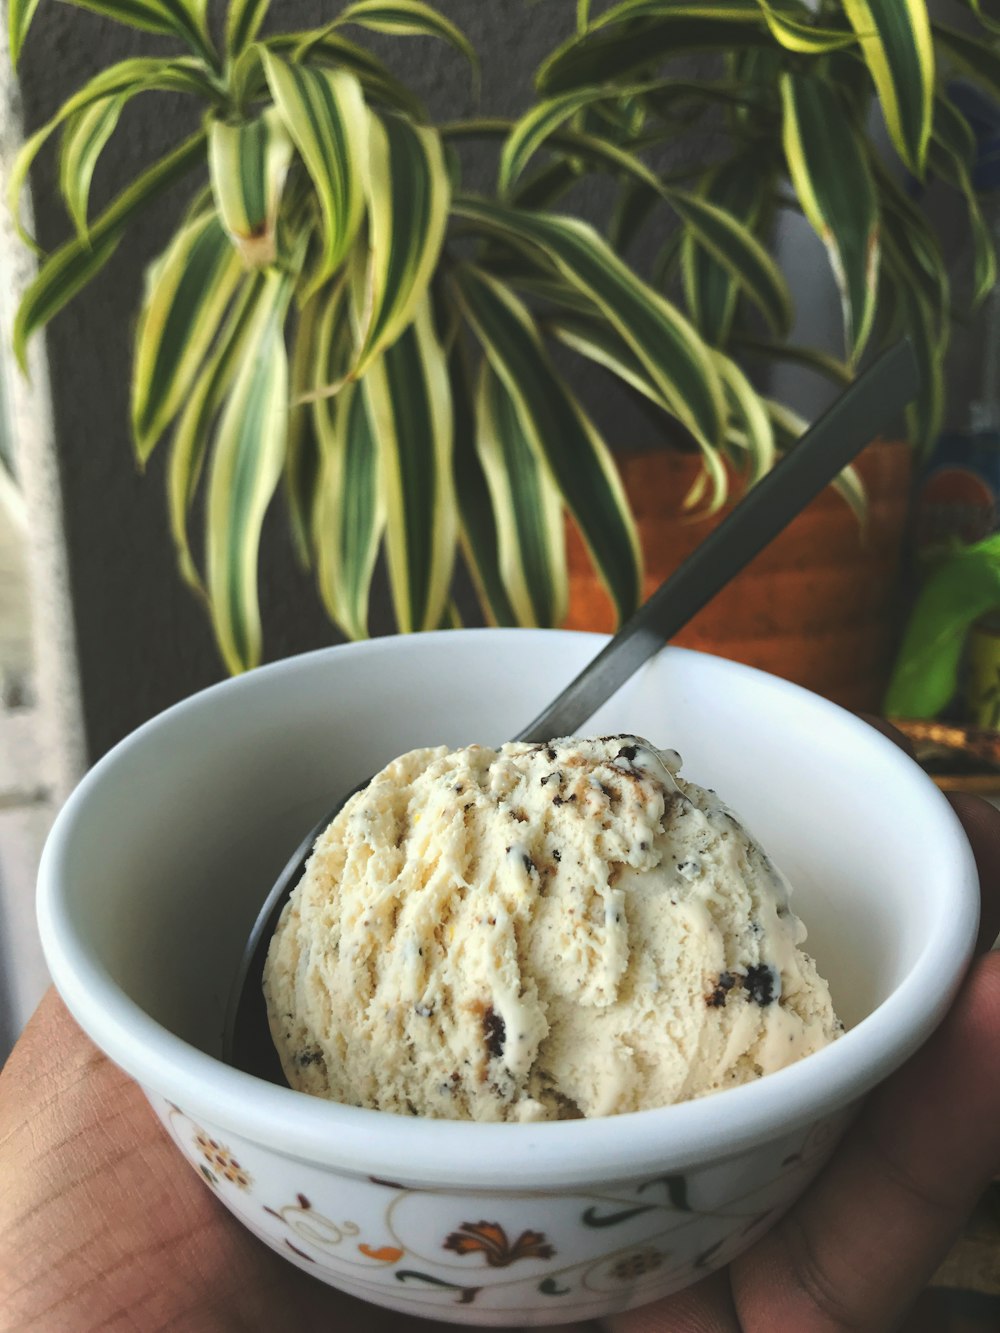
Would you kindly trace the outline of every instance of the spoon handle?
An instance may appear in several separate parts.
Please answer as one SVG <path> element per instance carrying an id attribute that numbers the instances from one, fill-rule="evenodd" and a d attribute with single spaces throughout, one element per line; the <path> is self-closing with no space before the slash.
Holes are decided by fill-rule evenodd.
<path id="1" fill-rule="evenodd" d="M 653 594 L 609 643 L 584 669 L 515 739 L 537 743 L 577 733 L 592 714 L 685 624 L 813 499 L 914 396 L 920 382 L 911 343 L 905 338 L 880 355 L 800 439 L 792 450 L 752 489 L 685 562 Z"/>

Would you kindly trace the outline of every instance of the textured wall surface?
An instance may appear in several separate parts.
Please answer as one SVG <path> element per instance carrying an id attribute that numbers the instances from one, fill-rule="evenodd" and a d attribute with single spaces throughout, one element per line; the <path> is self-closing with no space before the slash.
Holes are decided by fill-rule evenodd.
<path id="1" fill-rule="evenodd" d="M 133 461 L 127 429 L 130 343 L 145 264 L 158 252 L 185 197 L 182 189 L 171 203 L 149 214 L 91 286 L 54 320 L 48 338 L 88 749 L 94 759 L 133 727 L 172 702 L 222 676 L 205 616 L 175 573 L 162 484 L 165 450 L 158 450 L 143 476 Z M 23 58 L 22 89 L 26 133 L 40 125 L 70 91 L 99 69 L 128 55 L 172 49 L 168 43 L 120 27 L 68 6 L 42 0 Z M 572 29 L 575 6 L 567 0 L 529 5 L 520 0 L 443 0 L 440 7 L 465 28 L 484 57 L 482 112 L 514 115 L 529 103 L 532 72 L 541 57 Z M 270 659 L 336 641 L 337 634 L 322 615 L 309 579 L 295 569 L 285 535 L 280 503 L 274 504 L 265 534 L 262 576 L 266 656 Z M 92 199 L 100 205 L 194 123 L 186 100 L 154 93 L 131 103 L 99 166 Z M 444 118 L 470 109 L 469 81 L 463 59 L 437 42 L 373 38 L 373 44 L 401 75 L 427 96 L 435 113 Z M 54 153 L 40 160 L 32 181 L 40 240 L 50 247 L 68 230 L 55 187 Z M 306 26 L 330 17 L 339 5 L 280 0 L 272 8 L 284 28 Z M 630 444 L 648 427 L 639 415 L 633 424 L 598 402 L 594 406 Z M 485 185 L 492 169 L 493 149 L 469 164 L 472 183 Z M 390 624 L 384 591 L 373 616 L 373 630 L 384 631 Z"/>

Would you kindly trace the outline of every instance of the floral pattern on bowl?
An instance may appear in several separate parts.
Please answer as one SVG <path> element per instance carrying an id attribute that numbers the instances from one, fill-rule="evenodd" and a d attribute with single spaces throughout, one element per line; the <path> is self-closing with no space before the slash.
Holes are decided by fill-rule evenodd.
<path id="1" fill-rule="evenodd" d="M 469 1324 L 509 1323 L 546 1324 L 595 1317 L 657 1299 L 728 1263 L 774 1222 L 828 1157 L 851 1113 L 841 1113 L 772 1143 L 764 1160 L 760 1148 L 705 1168 L 580 1192 L 436 1190 L 304 1165 L 190 1119 L 181 1109 L 147 1092 L 172 1138 L 202 1179 L 257 1236 L 300 1267 L 346 1292 L 392 1308 L 420 1309 L 440 1319 Z"/>

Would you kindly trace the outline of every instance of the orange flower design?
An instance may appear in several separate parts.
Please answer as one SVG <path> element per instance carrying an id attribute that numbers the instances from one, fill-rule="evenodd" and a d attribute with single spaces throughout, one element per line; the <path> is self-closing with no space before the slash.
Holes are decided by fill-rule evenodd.
<path id="1" fill-rule="evenodd" d="M 366 1243 L 359 1243 L 358 1250 L 367 1257 L 384 1263 L 394 1263 L 403 1257 L 404 1251 L 396 1247 L 386 1246 L 374 1248 Z"/>
<path id="2" fill-rule="evenodd" d="M 481 1221 L 477 1223 L 465 1222 L 443 1242 L 443 1247 L 460 1255 L 481 1253 L 490 1267 L 497 1268 L 506 1267 L 520 1259 L 531 1258 L 548 1259 L 553 1257 L 555 1253 L 553 1246 L 547 1242 L 544 1234 L 533 1230 L 524 1230 L 512 1244 L 508 1238 L 505 1229 L 497 1222 Z"/>
<path id="3" fill-rule="evenodd" d="M 198 1129 L 193 1142 L 204 1158 L 207 1165 L 201 1165 L 202 1173 L 211 1184 L 216 1184 L 220 1176 L 243 1190 L 249 1190 L 253 1180 L 243 1168 L 227 1147 L 214 1140 L 203 1130 Z"/>

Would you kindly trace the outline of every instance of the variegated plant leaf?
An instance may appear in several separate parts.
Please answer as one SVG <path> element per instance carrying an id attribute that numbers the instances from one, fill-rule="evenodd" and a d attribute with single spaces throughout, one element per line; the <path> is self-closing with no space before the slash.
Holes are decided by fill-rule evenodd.
<path id="1" fill-rule="evenodd" d="M 368 195 L 369 250 L 365 315 L 353 374 L 360 376 L 384 348 L 390 347 L 412 320 L 426 294 L 439 259 L 448 218 L 451 188 L 440 139 L 434 130 L 414 125 L 397 116 L 372 116 L 369 131 L 369 168 L 365 182 Z"/>
<path id="2" fill-rule="evenodd" d="M 60 189 L 70 215 L 79 235 L 86 236 L 89 195 L 94 171 L 101 152 L 117 126 L 122 110 L 128 98 L 128 93 L 119 93 L 96 101 L 78 113 L 66 124 L 61 141 L 59 168 Z"/>
<path id="3" fill-rule="evenodd" d="M 844 9 L 858 36 L 864 57 L 876 87 L 887 128 L 898 153 L 913 173 L 922 176 L 931 129 L 935 73 L 933 42 L 926 0 L 844 0 Z"/>
<path id="4" fill-rule="evenodd" d="M 385 505 L 379 477 L 379 441 L 364 387 L 346 383 L 335 398 L 314 408 L 330 426 L 320 432 L 321 457 L 313 516 L 318 588 L 329 615 L 351 639 L 367 638 L 370 584 L 385 524 Z"/>
<path id="5" fill-rule="evenodd" d="M 215 67 L 216 57 L 207 25 L 207 0 L 73 0 L 77 6 L 131 27 L 158 34 L 180 38 L 197 54 L 205 59 L 210 66 Z"/>
<path id="6" fill-rule="evenodd" d="M 225 37 L 225 50 L 230 61 L 236 60 L 255 39 L 270 7 L 271 0 L 229 0 L 226 22 Z"/>
<path id="7" fill-rule="evenodd" d="M 80 116 L 95 105 L 117 97 L 126 99 L 145 91 L 170 91 L 194 93 L 211 101 L 222 97 L 222 92 L 199 63 L 192 59 L 135 58 L 119 62 L 96 75 L 63 103 L 55 115 L 26 140 L 14 158 L 7 184 L 7 199 L 20 237 L 27 245 L 38 248 L 21 223 L 19 201 L 32 163 L 51 135 L 68 121 Z"/>
<path id="8" fill-rule="evenodd" d="M 740 449 L 745 451 L 747 458 L 747 485 L 753 485 L 771 469 L 775 460 L 775 441 L 771 421 L 759 395 L 737 364 L 731 358 L 716 352 L 716 364 L 725 389 L 730 415 L 730 423 L 737 431 L 728 438 L 738 440 Z"/>
<path id="9" fill-rule="evenodd" d="M 565 346 L 605 368 L 659 408 L 669 411 L 661 393 L 632 349 L 598 314 L 563 310 L 546 319 L 543 327 Z"/>
<path id="10" fill-rule="evenodd" d="M 820 350 L 789 343 L 780 343 L 756 336 L 739 333 L 732 336 L 732 346 L 753 356 L 758 356 L 769 362 L 785 362 L 815 371 L 843 387 L 849 386 L 854 377 L 852 370 L 845 362 Z"/>
<path id="11" fill-rule="evenodd" d="M 216 337 L 243 274 L 243 268 L 216 214 L 210 214 L 194 222 L 176 236 L 153 271 L 137 329 L 133 368 L 132 401 L 132 428 L 138 457 L 143 463 L 184 402 Z"/>
<path id="12" fill-rule="evenodd" d="M 606 585 L 620 619 L 628 618 L 638 605 L 641 582 L 641 559 L 633 520 L 614 462 L 596 429 L 556 372 L 527 308 L 501 284 L 484 272 L 465 264 L 455 271 L 458 298 L 492 367 L 516 405 L 522 428 L 539 458 L 545 460 L 579 528 L 598 573 Z"/>
<path id="13" fill-rule="evenodd" d="M 257 572 L 261 525 L 282 472 L 288 417 L 288 368 L 284 328 L 295 276 L 274 269 L 263 276 L 250 331 L 240 361 L 239 369 L 224 407 L 212 453 L 206 500 L 206 581 L 213 625 L 222 657 L 232 674 L 249 669 L 260 662 L 262 641 Z"/>
<path id="14" fill-rule="evenodd" d="M 569 39 L 541 64 L 536 75 L 536 89 L 546 97 L 576 88 L 624 78 L 649 69 L 666 59 L 693 51 L 730 51 L 756 47 L 774 49 L 777 45 L 754 0 L 746 5 L 745 18 L 728 17 L 728 4 L 687 6 L 698 14 L 681 13 L 679 7 L 668 17 L 620 21 L 620 5 L 607 12 L 585 32 Z"/>
<path id="15" fill-rule="evenodd" d="M 742 221 L 709 199 L 692 193 L 671 189 L 665 193 L 671 205 L 681 218 L 689 235 L 726 270 L 734 283 L 756 306 L 774 333 L 787 334 L 791 328 L 792 302 L 784 278 L 771 256 Z"/>
<path id="16" fill-rule="evenodd" d="M 477 448 L 476 435 L 476 415 L 468 354 L 462 338 L 454 338 L 448 354 L 448 365 L 454 429 L 453 450 L 453 471 L 460 524 L 459 539 L 464 561 L 474 584 L 480 604 L 490 623 L 499 626 L 515 626 L 518 620 L 503 581 L 500 565 L 498 528 L 488 485 Z"/>
<path id="17" fill-rule="evenodd" d="M 427 109 L 419 98 L 389 71 L 388 67 L 369 51 L 340 34 L 326 30 L 313 30 L 276 34 L 263 40 L 261 45 L 293 63 L 334 70 L 342 69 L 354 75 L 361 84 L 368 101 L 386 106 L 410 116 L 421 124 L 428 120 Z"/>
<path id="18" fill-rule="evenodd" d="M 178 417 L 170 444 L 166 481 L 170 526 L 182 577 L 198 594 L 207 595 L 191 549 L 188 527 L 190 513 L 200 480 L 217 416 L 228 392 L 246 346 L 263 280 L 251 275 L 244 281 L 218 339 L 199 370 L 196 380 Z"/>
<path id="19" fill-rule="evenodd" d="M 683 227 L 677 233 L 681 271 L 688 308 L 694 322 L 709 344 L 723 347 L 730 335 L 740 287 L 730 265 L 722 262 L 717 254 L 701 243 L 700 237 L 692 228 Z M 769 184 L 769 167 L 755 155 L 742 154 L 705 173 L 700 186 L 703 197 L 742 224 L 751 235 L 760 217 Z"/>
<path id="20" fill-rule="evenodd" d="M 581 88 L 543 100 L 518 119 L 505 142 L 501 154 L 498 176 L 498 192 L 507 199 L 531 158 L 559 128 L 563 126 L 581 109 L 601 102 L 642 96 L 655 88 L 663 86 L 664 80 L 625 85 L 613 89 L 604 84 Z"/>
<path id="21" fill-rule="evenodd" d="M 543 626 L 560 625 L 568 608 L 568 587 L 562 497 L 545 459 L 537 451 L 526 432 L 516 403 L 486 358 L 481 365 L 476 402 L 476 443 L 479 460 L 488 486 L 497 528 L 499 565 L 504 588 L 520 625 Z"/>
<path id="22" fill-rule="evenodd" d="M 420 0 L 357 0 L 344 8 L 337 17 L 335 24 L 355 23 L 374 31 L 396 35 L 411 35 L 432 37 L 446 42 L 465 57 L 478 81 L 480 70 L 479 57 L 473 45 L 461 29 L 432 6 Z"/>
<path id="23" fill-rule="evenodd" d="M 819 55 L 856 45 L 857 39 L 854 31 L 821 26 L 813 21 L 807 21 L 807 10 L 798 11 L 799 17 L 792 16 L 795 12 L 779 7 L 768 0 L 757 0 L 768 26 L 776 39 L 786 50 L 801 54 Z"/>
<path id="24" fill-rule="evenodd" d="M 323 368 L 319 361 L 318 337 L 320 321 L 328 303 L 339 295 L 336 284 L 313 294 L 300 308 L 294 330 L 290 363 L 290 411 L 286 444 L 284 490 L 294 551 L 301 567 L 306 570 L 312 565 L 312 516 L 320 464 L 319 444 L 315 427 L 313 406 L 303 398 L 318 386 Z"/>
<path id="25" fill-rule="evenodd" d="M 255 119 L 232 124 L 217 119 L 209 123 L 209 174 L 219 214 L 227 233 L 246 267 L 259 268 L 273 263 L 277 256 L 277 220 L 287 173 L 296 149 L 277 110 L 270 107 Z"/>
<path id="26" fill-rule="evenodd" d="M 286 128 L 301 155 L 318 196 L 323 219 L 324 246 L 322 259 L 314 272 L 310 286 L 314 291 L 340 267 L 354 240 L 364 213 L 364 194 L 367 183 L 369 116 L 358 79 L 344 70 L 330 71 L 287 62 L 267 51 L 263 57 L 269 86 Z"/>
<path id="27" fill-rule="evenodd" d="M 16 70 L 22 48 L 38 4 L 38 0 L 8 0 L 8 37 L 12 63 Z"/>
<path id="28" fill-rule="evenodd" d="M 827 249 L 842 296 L 848 345 L 856 358 L 861 353 L 870 332 L 875 313 L 879 251 L 879 212 L 877 196 L 864 147 L 847 117 L 835 90 L 818 78 L 787 73 L 780 76 L 783 105 L 783 142 L 788 169 L 804 213 Z"/>
<path id="29" fill-rule="evenodd" d="M 565 279 L 598 308 L 636 354 L 672 411 L 702 443 L 721 443 L 725 408 L 721 385 L 714 364 L 698 334 L 679 311 L 624 264 L 591 227 L 575 219 L 544 213 L 527 214 L 482 200 L 463 195 L 455 200 L 455 213 L 492 234 L 540 249 Z"/>
<path id="30" fill-rule="evenodd" d="M 185 140 L 181 145 L 145 171 L 112 201 L 92 223 L 86 240 L 75 238 L 62 245 L 47 258 L 25 292 L 15 315 L 13 345 L 18 360 L 24 370 L 28 341 L 34 332 L 54 317 L 68 302 L 108 261 L 127 227 L 144 208 L 171 187 L 204 158 L 205 134 L 201 131 Z"/>
<path id="31" fill-rule="evenodd" d="M 457 521 L 452 472 L 452 420 L 447 365 L 434 327 L 429 298 L 423 298 L 407 328 L 370 364 L 361 382 L 376 439 L 386 508 L 386 547 L 395 618 L 401 633 L 437 628 L 447 604 L 456 546 Z"/>

